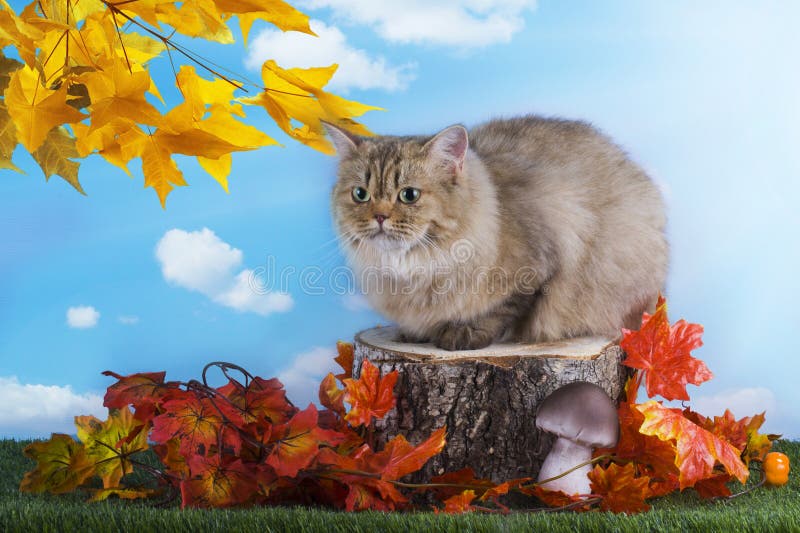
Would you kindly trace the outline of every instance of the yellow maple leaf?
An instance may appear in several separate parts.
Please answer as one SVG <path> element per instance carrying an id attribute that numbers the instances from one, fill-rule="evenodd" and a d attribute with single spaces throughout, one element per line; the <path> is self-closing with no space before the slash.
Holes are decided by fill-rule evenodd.
<path id="1" fill-rule="evenodd" d="M 41 39 L 44 35 L 41 30 L 30 24 L 21 18 L 17 16 L 15 12 L 5 0 L 0 0 L 0 33 L 0 48 L 10 45 L 15 46 L 21 57 L 31 68 L 35 63 L 37 50 L 37 46 L 36 42 Z"/>
<path id="2" fill-rule="evenodd" d="M 163 147 L 154 139 L 154 135 L 149 135 L 138 128 L 134 128 L 117 137 L 120 145 L 122 160 L 128 161 L 134 157 L 140 157 L 142 161 L 142 167 L 145 187 L 152 187 L 156 192 L 163 208 L 165 206 L 166 198 L 175 186 L 186 186 L 187 184 L 180 170 L 172 159 L 172 152 Z"/>
<path id="3" fill-rule="evenodd" d="M 79 22 L 85 19 L 88 15 L 105 10 L 105 6 L 101 0 L 39 0 L 31 5 L 37 6 L 44 17 L 54 22 L 71 25 L 75 25 Z"/>
<path id="4" fill-rule="evenodd" d="M 234 42 L 232 33 L 223 19 L 221 14 L 212 0 L 184 0 L 179 6 L 171 2 L 160 3 L 157 7 L 158 20 L 171 26 L 179 33 L 192 37 L 198 37 L 226 44 Z"/>
<path id="5" fill-rule="evenodd" d="M 262 74 L 265 90 L 259 96 L 239 99 L 243 103 L 263 106 L 279 126 L 288 134 L 303 143 L 326 154 L 334 154 L 333 147 L 326 137 L 322 121 L 328 122 L 360 135 L 372 135 L 366 127 L 354 121 L 353 117 L 359 116 L 370 110 L 382 110 L 380 108 L 350 101 L 322 90 L 339 66 L 334 64 L 328 67 L 301 69 L 283 69 L 272 60 L 267 60 L 262 67 Z M 292 123 L 294 119 L 303 125 L 295 127 Z"/>
<path id="6" fill-rule="evenodd" d="M 216 159 L 209 158 L 201 156 L 197 157 L 198 162 L 203 169 L 207 172 L 222 186 L 226 193 L 229 191 L 228 177 L 231 171 L 232 165 L 232 158 L 231 154 L 225 154 Z"/>
<path id="7" fill-rule="evenodd" d="M 57 127 L 49 131 L 45 141 L 32 155 L 43 171 L 47 180 L 54 175 L 59 175 L 79 192 L 86 195 L 78 180 L 78 171 L 80 164 L 71 159 L 80 157 L 75 146 L 77 140 L 63 127 Z"/>
<path id="8" fill-rule="evenodd" d="M 5 103 L 16 127 L 18 140 L 22 143 L 29 152 L 33 152 L 41 146 L 50 130 L 56 126 L 68 123 L 76 123 L 87 117 L 67 104 L 67 86 L 63 83 L 58 89 L 53 90 L 41 84 L 39 73 L 34 69 L 26 65 L 14 72 L 11 76 L 8 89 L 5 94 Z"/>
<path id="9" fill-rule="evenodd" d="M 131 64 L 132 68 L 143 65 L 166 50 L 165 44 L 161 41 L 146 35 L 129 31 L 118 31 L 114 16 L 107 10 L 104 13 L 88 17 L 78 36 L 81 40 L 79 50 L 90 50 L 95 52 L 94 57 L 84 62 L 91 64 L 109 57 L 116 56 Z"/>
<path id="10" fill-rule="evenodd" d="M 37 462 L 36 468 L 25 475 L 20 485 L 20 491 L 38 493 L 47 491 L 57 494 L 71 492 L 81 485 L 95 473 L 95 466 L 88 456 L 82 443 L 74 441 L 70 436 L 63 434 L 53 434 L 49 441 L 33 442 L 24 449 L 24 454 L 29 458 Z"/>
<path id="11" fill-rule="evenodd" d="M 145 93 L 149 90 L 151 83 L 151 77 L 146 70 L 130 72 L 124 61 L 115 57 L 110 63 L 101 64 L 102 70 L 91 71 L 79 76 L 79 80 L 88 88 L 91 101 L 91 122 L 90 131 L 101 128 L 113 120 L 120 118 L 127 119 L 136 124 L 144 124 L 156 126 L 161 125 L 162 117 L 158 110 L 146 101 Z"/>
<path id="12" fill-rule="evenodd" d="M 103 481 L 104 488 L 117 488 L 123 475 L 131 473 L 133 469 L 129 456 L 134 453 L 148 449 L 147 436 L 147 430 L 142 428 L 142 422 L 135 420 L 130 410 L 127 406 L 121 409 L 109 410 L 109 416 L 106 421 L 102 421 L 93 416 L 76 416 L 75 421 L 78 439 L 84 444 L 87 456 L 94 463 L 96 472 Z"/>
<path id="13" fill-rule="evenodd" d="M 230 113 L 243 117 L 245 116 L 242 106 L 235 102 L 234 92 L 238 89 L 234 85 L 220 78 L 208 80 L 199 76 L 193 66 L 183 65 L 176 77 L 176 83 L 185 100 L 191 103 L 193 116 L 199 120 L 206 112 L 206 105 L 210 105 L 212 110 L 218 106 Z"/>
<path id="14" fill-rule="evenodd" d="M 220 13 L 237 15 L 245 44 L 246 45 L 250 29 L 253 23 L 259 19 L 271 23 L 283 31 L 296 31 L 315 35 L 309 26 L 309 17 L 282 0 L 214 0 Z"/>
<path id="15" fill-rule="evenodd" d="M 164 0 L 134 0 L 136 1 L 117 2 L 115 8 L 133 18 L 137 16 L 148 23 L 158 28 L 160 27 L 158 17 L 158 6 L 168 3 Z"/>
<path id="16" fill-rule="evenodd" d="M 5 106 L 0 103 L 0 169 L 9 169 L 22 173 L 21 169 L 14 165 L 12 161 L 13 152 L 18 143 L 14 124 L 9 115 Z"/>
<path id="17" fill-rule="evenodd" d="M 96 151 L 107 161 L 124 170 L 129 176 L 130 174 L 127 164 L 133 156 L 126 158 L 118 141 L 118 136 L 125 133 L 134 128 L 139 129 L 136 125 L 129 120 L 118 118 L 97 129 L 91 131 L 88 125 L 80 123 L 72 125 L 76 138 L 76 148 L 80 157 L 85 157 Z"/>

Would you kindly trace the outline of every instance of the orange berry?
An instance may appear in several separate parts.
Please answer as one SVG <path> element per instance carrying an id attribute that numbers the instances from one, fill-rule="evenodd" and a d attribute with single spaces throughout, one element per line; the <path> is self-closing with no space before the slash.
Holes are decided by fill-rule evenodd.
<path id="1" fill-rule="evenodd" d="M 763 465 L 766 478 L 766 484 L 772 486 L 781 486 L 787 483 L 790 470 L 790 460 L 785 454 L 778 452 L 771 452 L 766 455 Z"/>

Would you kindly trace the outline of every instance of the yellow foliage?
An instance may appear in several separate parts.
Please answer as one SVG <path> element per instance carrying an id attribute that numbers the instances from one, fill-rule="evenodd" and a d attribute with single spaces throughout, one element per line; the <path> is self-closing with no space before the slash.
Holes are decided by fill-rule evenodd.
<path id="1" fill-rule="evenodd" d="M 322 68 L 296 69 L 283 69 L 271 60 L 267 60 L 262 67 L 262 76 L 266 90 L 256 97 L 239 99 L 244 103 L 263 106 L 278 125 L 288 134 L 307 145 L 324 153 L 333 154 L 335 150 L 326 137 L 322 121 L 332 123 L 359 135 L 372 135 L 368 129 L 352 120 L 370 110 L 379 110 L 380 108 L 350 101 L 327 92 L 322 89 L 329 81 L 337 69 L 338 65 Z M 292 120 L 300 122 L 302 126 L 293 127 Z"/>
<path id="2" fill-rule="evenodd" d="M 83 443 L 87 456 L 94 464 L 96 474 L 100 476 L 106 489 L 117 487 L 123 475 L 131 473 L 133 469 L 129 456 L 135 452 L 148 450 L 147 435 L 147 429 L 143 427 L 139 432 L 133 431 L 143 424 L 135 419 L 127 406 L 118 410 L 110 410 L 108 420 L 102 421 L 91 415 L 75 417 L 78 439 Z"/>
<path id="3" fill-rule="evenodd" d="M 252 83 L 227 72 L 226 68 L 209 63 L 172 39 L 177 34 L 224 43 L 234 42 L 229 23 L 236 17 L 246 41 L 253 22 L 264 21 L 284 30 L 312 34 L 307 16 L 282 0 L 142 0 L 113 3 L 96 0 L 35 0 L 18 13 L 4 0 L 0 0 L 0 47 L 12 47 L 24 64 L 0 54 L 0 169 L 18 170 L 11 160 L 18 143 L 34 156 L 47 177 L 57 174 L 83 194 L 77 175 L 81 159 L 95 153 L 130 174 L 129 163 L 139 157 L 146 187 L 154 188 L 163 207 L 173 187 L 188 185 L 173 156 L 179 154 L 196 157 L 198 162 L 227 192 L 233 153 L 280 143 L 241 119 L 246 119 L 245 105 L 261 105 L 286 134 L 323 153 L 333 153 L 321 123 L 331 122 L 361 136 L 371 133 L 353 119 L 376 108 L 342 98 L 323 90 L 337 68 L 284 69 L 272 61 L 265 62 L 262 72 L 263 86 L 252 96 Z M 170 108 L 165 105 L 159 87 L 146 68 L 149 61 L 168 54 L 182 102 Z"/>

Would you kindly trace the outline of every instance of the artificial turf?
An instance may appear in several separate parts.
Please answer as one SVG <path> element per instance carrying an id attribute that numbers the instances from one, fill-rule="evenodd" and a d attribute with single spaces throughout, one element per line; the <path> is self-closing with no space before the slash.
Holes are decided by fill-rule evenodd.
<path id="1" fill-rule="evenodd" d="M 23 494 L 18 491 L 19 481 L 34 464 L 21 454 L 26 442 L 0 439 L 0 532 L 30 531 L 57 532 L 134 531 L 138 533 L 178 531 L 323 531 L 327 532 L 376 531 L 430 532 L 435 531 L 562 531 L 572 533 L 586 531 L 656 531 L 660 533 L 691 531 L 722 531 L 727 533 L 777 531 L 800 531 L 800 476 L 792 471 L 788 485 L 780 488 L 760 488 L 734 500 L 723 502 L 701 501 L 692 490 L 653 501 L 650 512 L 629 516 L 601 512 L 515 513 L 509 515 L 466 514 L 457 516 L 436 514 L 431 512 L 349 513 L 307 508 L 257 508 L 226 510 L 181 510 L 176 506 L 158 509 L 147 502 L 112 501 L 90 504 L 85 502 L 85 493 L 60 496 Z M 787 454 L 796 468 L 800 464 L 800 441 L 778 441 L 773 448 Z"/>

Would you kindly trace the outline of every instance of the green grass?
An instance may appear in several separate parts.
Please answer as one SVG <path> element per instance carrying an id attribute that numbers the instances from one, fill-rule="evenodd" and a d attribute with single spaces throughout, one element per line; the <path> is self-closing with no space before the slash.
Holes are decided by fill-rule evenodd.
<path id="1" fill-rule="evenodd" d="M 793 471 L 788 485 L 778 489 L 760 489 L 724 504 L 700 501 L 691 490 L 655 501 L 650 512 L 632 516 L 598 512 L 584 513 L 571 512 L 501 515 L 474 514 L 455 516 L 436 515 L 430 512 L 410 513 L 360 513 L 350 514 L 319 509 L 297 508 L 259 508 L 236 510 L 181 510 L 177 507 L 155 508 L 147 503 L 112 501 L 95 504 L 85 503 L 83 494 L 60 496 L 22 494 L 18 490 L 20 479 L 33 464 L 20 453 L 26 443 L 0 439 L 0 532 L 25 531 L 59 532 L 66 531 L 134 531 L 138 533 L 153 531 L 331 531 L 401 531 L 405 533 L 415 531 L 562 531 L 572 533 L 586 531 L 656 531 L 660 533 L 705 530 L 727 532 L 800 531 L 800 481 Z M 800 442 L 776 442 L 775 449 L 789 455 L 793 466 L 800 465 Z"/>

